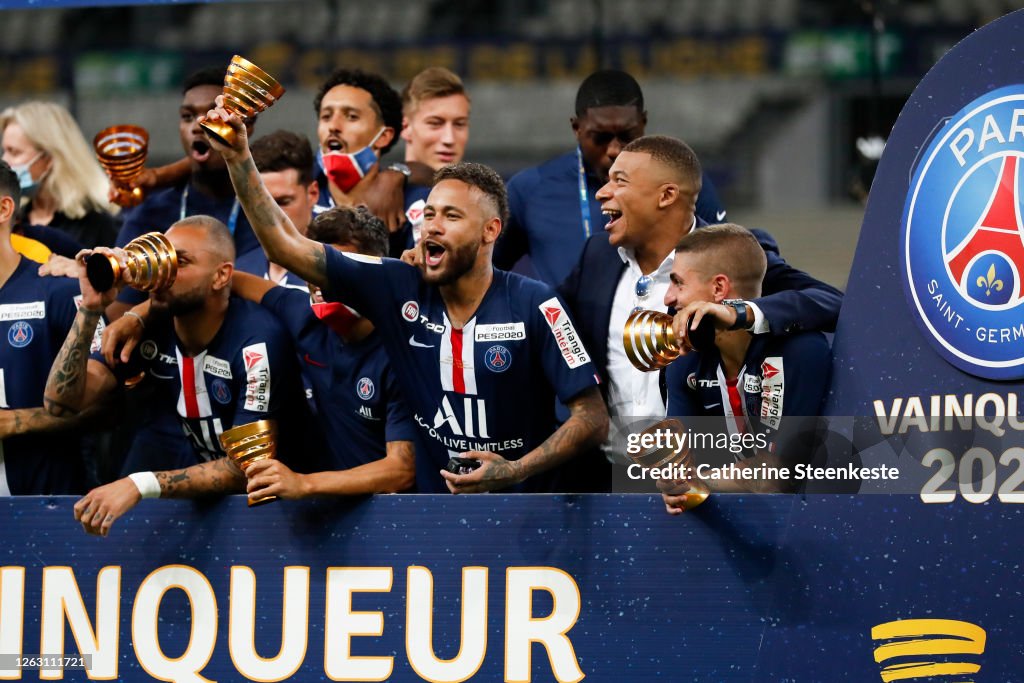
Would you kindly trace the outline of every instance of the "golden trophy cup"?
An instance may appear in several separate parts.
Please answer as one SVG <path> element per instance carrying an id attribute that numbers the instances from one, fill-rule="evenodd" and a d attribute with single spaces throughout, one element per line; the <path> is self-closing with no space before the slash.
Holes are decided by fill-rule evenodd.
<path id="1" fill-rule="evenodd" d="M 111 181 L 116 195 L 113 202 L 123 207 L 133 207 L 141 203 L 144 197 L 142 188 L 131 188 L 131 183 L 143 170 L 148 152 L 149 135 L 145 129 L 132 125 L 119 125 L 106 128 L 95 136 L 93 143 L 97 157 Z"/>
<path id="2" fill-rule="evenodd" d="M 663 443 L 636 454 L 629 454 L 630 458 L 636 463 L 647 469 L 659 469 L 672 466 L 683 467 L 694 473 L 694 466 L 688 446 L 677 452 L 667 441 Z M 694 474 L 691 478 L 660 481 L 659 488 L 670 494 L 677 495 L 682 492 L 685 496 L 684 509 L 689 510 L 703 503 L 710 494 L 709 487 Z M 640 435 L 669 431 L 676 434 L 685 433 L 685 426 L 676 418 L 666 418 L 644 429 Z"/>
<path id="3" fill-rule="evenodd" d="M 111 255 L 96 252 L 86 259 L 86 271 L 89 282 L 97 292 L 105 292 L 121 281 L 141 291 L 150 291 L 167 288 L 173 283 L 177 273 L 178 263 L 176 251 L 167 238 L 159 232 L 149 232 L 131 241 L 124 247 L 126 266 L 122 269 L 116 258 Z"/>
<path id="4" fill-rule="evenodd" d="M 258 67 L 239 55 L 235 55 L 230 62 L 225 77 L 223 94 L 224 98 L 224 108 L 237 115 L 247 122 L 281 98 L 286 90 L 275 79 Z M 231 146 L 235 141 L 235 133 L 229 125 L 222 121 L 203 120 L 199 124 L 207 134 L 226 146 Z"/>
<path id="5" fill-rule="evenodd" d="M 663 312 L 642 309 L 633 311 L 627 319 L 623 333 L 623 342 L 627 356 L 632 364 L 639 370 L 646 372 L 658 370 L 668 365 L 683 353 L 681 342 L 676 336 L 672 326 L 673 316 Z M 689 340 L 695 350 L 705 349 L 713 345 L 715 332 L 714 321 L 710 316 L 705 316 L 699 324 L 697 330 L 690 330 Z"/>
<path id="6" fill-rule="evenodd" d="M 228 457 L 232 459 L 243 473 L 250 465 L 261 460 L 276 458 L 276 446 L 277 428 L 275 420 L 262 420 L 234 427 L 222 433 L 220 439 L 221 444 Z M 274 501 L 278 497 L 271 495 L 255 499 L 247 499 L 250 507 Z"/>

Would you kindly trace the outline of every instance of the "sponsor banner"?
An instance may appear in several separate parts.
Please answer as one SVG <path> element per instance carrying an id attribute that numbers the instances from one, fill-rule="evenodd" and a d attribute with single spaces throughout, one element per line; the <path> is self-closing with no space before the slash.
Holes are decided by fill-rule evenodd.
<path id="1" fill-rule="evenodd" d="M 243 348 L 243 358 L 246 371 L 246 396 L 244 406 L 245 410 L 256 412 L 268 412 L 271 393 L 271 379 L 270 366 L 266 344 L 261 342 Z"/>
<path id="2" fill-rule="evenodd" d="M 1018 680 L 1020 653 L 1016 617 L 1024 607 L 1019 585 L 1018 510 L 1005 504 L 930 506 L 911 496 L 714 496 L 678 518 L 665 514 L 658 496 L 398 496 L 352 501 L 279 502 L 250 509 L 242 496 L 206 502 L 146 500 L 117 522 L 108 538 L 89 537 L 73 522 L 73 498 L 0 499 L 0 547 L 6 548 L 0 572 L 0 624 L 4 655 L 89 656 L 89 670 L 66 668 L 62 680 L 165 680 L 628 681 L 679 680 L 764 682 L 845 680 L 879 680 L 932 641 L 958 641 L 918 665 L 969 667 L 975 681 Z M 0 657 L 3 677 L 18 678 L 14 660 Z"/>
<path id="3" fill-rule="evenodd" d="M 539 305 L 539 309 L 544 316 L 556 341 L 558 347 L 568 367 L 575 368 L 588 363 L 590 359 L 589 354 L 584 347 L 583 343 L 562 303 L 557 298 L 552 297 Z"/>

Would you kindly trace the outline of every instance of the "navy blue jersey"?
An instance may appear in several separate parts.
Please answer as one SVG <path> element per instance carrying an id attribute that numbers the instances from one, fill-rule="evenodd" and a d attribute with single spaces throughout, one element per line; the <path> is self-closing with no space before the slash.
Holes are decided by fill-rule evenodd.
<path id="1" fill-rule="evenodd" d="M 44 390 L 50 368 L 68 333 L 76 314 L 79 289 L 75 279 L 39 277 L 37 264 L 22 257 L 15 271 L 0 289 L 0 391 L 0 409 L 42 407 Z M 0 463 L 0 492 L 5 488 L 14 494 L 67 494 L 83 492 L 84 470 L 78 439 L 64 434 L 40 434 L 11 436 L 0 443 Z"/>
<path id="2" fill-rule="evenodd" d="M 327 248 L 328 296 L 350 305 L 374 322 L 413 410 L 418 429 L 417 482 L 420 492 L 447 492 L 439 471 L 451 456 L 470 450 L 492 451 L 510 460 L 518 459 L 543 442 L 555 429 L 554 396 L 566 402 L 599 382 L 567 310 L 551 289 L 542 283 L 495 269 L 493 281 L 472 319 L 461 329 L 452 328 L 438 288 L 424 283 L 419 270 L 400 261 L 345 254 Z"/>
<path id="3" fill-rule="evenodd" d="M 349 344 L 315 316 L 310 308 L 308 295 L 283 287 L 275 287 L 263 297 L 261 304 L 273 312 L 291 334 L 300 358 L 300 367 L 311 389 L 320 424 L 325 434 L 330 458 L 327 469 L 340 470 L 354 467 L 383 458 L 386 454 L 386 443 L 394 441 L 414 441 L 415 428 L 410 411 L 399 389 L 386 352 L 376 332 L 358 342 Z"/>
<path id="4" fill-rule="evenodd" d="M 423 207 L 432 187 L 406 183 L 404 190 L 404 207 L 407 219 L 400 229 L 389 236 L 389 255 L 399 258 L 404 250 L 413 247 L 418 240 L 423 220 Z M 319 155 L 317 155 L 316 169 L 319 194 L 317 204 L 314 208 L 314 214 L 322 213 L 336 205 L 329 189 L 329 180 L 319 163 Z"/>
<path id="5" fill-rule="evenodd" d="M 499 268 L 511 269 L 524 254 L 529 254 L 537 277 L 553 287 L 564 281 L 578 261 L 587 237 L 604 230 L 607 220 L 595 195 L 603 184 L 593 173 L 585 172 L 590 233 L 585 232 L 580 195 L 578 158 L 576 150 L 534 167 L 526 169 L 512 177 L 508 184 L 510 220 L 495 248 L 494 261 Z M 695 214 L 711 225 L 725 222 L 726 213 L 709 178 L 704 174 Z"/>
<path id="6" fill-rule="evenodd" d="M 307 471 L 305 435 L 313 434 L 290 338 L 271 312 L 253 303 L 232 296 L 224 321 L 205 351 L 193 357 L 183 355 L 170 319 L 147 327 L 145 337 L 134 352 L 131 362 L 114 369 L 119 381 L 145 371 L 145 381 L 157 383 L 156 397 L 164 402 L 164 411 L 174 413 L 191 443 L 198 463 L 224 456 L 218 436 L 231 427 L 266 419 L 278 420 L 278 457 L 300 471 Z M 93 358 L 103 363 L 102 355 L 94 354 Z"/>
<path id="7" fill-rule="evenodd" d="M 234 197 L 217 199 L 208 196 L 189 183 L 159 190 L 147 196 L 143 203 L 124 212 L 122 226 L 116 241 L 116 246 L 122 247 L 135 238 L 152 231 L 166 232 L 170 226 L 185 217 L 197 215 L 210 215 L 224 222 L 232 231 L 236 247 L 236 256 L 239 257 L 260 246 L 247 218 Z M 118 300 L 135 305 L 147 299 L 146 293 L 126 287 L 118 296 Z"/>
<path id="8" fill-rule="evenodd" d="M 269 272 L 269 262 L 264 251 L 260 248 L 251 251 L 237 258 L 235 262 L 235 270 L 241 272 L 248 273 L 264 279 L 270 279 Z M 293 273 L 286 271 L 284 278 L 276 283 L 281 286 L 300 290 L 308 294 L 308 289 L 305 281 Z"/>
<path id="9" fill-rule="evenodd" d="M 781 437 L 790 422 L 819 415 L 828 386 L 831 367 L 831 353 L 825 336 L 818 332 L 806 332 L 788 336 L 754 335 L 735 385 L 742 413 L 738 413 L 731 404 L 726 378 L 722 370 L 717 348 L 705 352 L 688 354 L 669 365 L 666 371 L 668 395 L 668 416 L 724 416 L 728 433 L 736 433 L 738 429 L 736 418 L 745 418 L 748 432 L 764 434 L 771 450 Z"/>

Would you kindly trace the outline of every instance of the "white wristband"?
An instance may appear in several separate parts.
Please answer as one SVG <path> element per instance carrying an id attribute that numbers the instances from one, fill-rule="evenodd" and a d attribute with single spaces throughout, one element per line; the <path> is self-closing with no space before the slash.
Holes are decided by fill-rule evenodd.
<path id="1" fill-rule="evenodd" d="M 153 472 L 136 472 L 127 476 L 137 487 L 143 499 L 150 498 L 159 498 L 161 494 L 161 487 L 159 482 Z"/>

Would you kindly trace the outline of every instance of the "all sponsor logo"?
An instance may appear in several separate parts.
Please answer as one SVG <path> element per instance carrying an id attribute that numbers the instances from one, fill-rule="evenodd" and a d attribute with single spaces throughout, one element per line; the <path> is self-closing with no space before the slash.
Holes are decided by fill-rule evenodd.
<path id="1" fill-rule="evenodd" d="M 548 323 L 560 351 L 568 367 L 575 368 L 588 363 L 590 359 L 581 339 L 564 308 L 557 298 L 554 297 L 540 304 L 539 308 Z"/>
<path id="2" fill-rule="evenodd" d="M 373 414 L 372 408 L 366 405 L 361 405 L 358 410 L 357 413 L 359 416 L 365 419 L 374 421 L 378 421 L 381 419 Z"/>
<path id="3" fill-rule="evenodd" d="M 227 404 L 231 402 L 232 398 L 230 388 L 225 380 L 218 377 L 211 382 L 211 392 L 214 398 L 218 403 Z"/>
<path id="4" fill-rule="evenodd" d="M 407 301 L 402 306 L 401 312 L 402 316 L 406 321 L 415 322 L 419 316 L 419 304 L 415 301 Z"/>
<path id="5" fill-rule="evenodd" d="M 1024 224 L 1020 205 L 1024 143 L 1024 84 L 994 90 L 970 103 L 949 120 L 923 153 L 914 172 L 904 208 L 902 231 L 904 286 L 917 323 L 937 352 L 957 368 L 980 377 L 999 380 L 1024 378 Z"/>
<path id="6" fill-rule="evenodd" d="M 505 371 L 511 366 L 512 358 L 511 352 L 505 347 L 501 345 L 494 345 L 487 349 L 484 360 L 487 368 L 493 372 L 500 373 Z"/>
<path id="7" fill-rule="evenodd" d="M 243 358 L 246 371 L 246 396 L 243 409 L 255 412 L 268 412 L 271 388 L 271 375 L 265 342 L 243 347 Z"/>
<path id="8" fill-rule="evenodd" d="M 368 377 L 364 376 L 357 381 L 356 386 L 356 394 L 364 401 L 369 400 L 375 395 L 375 386 L 372 380 Z"/>
<path id="9" fill-rule="evenodd" d="M 11 346 L 17 348 L 24 348 L 33 340 L 33 330 L 30 324 L 24 321 L 17 321 L 10 326 L 8 333 L 8 341 Z"/>
<path id="10" fill-rule="evenodd" d="M 511 341 L 526 339 L 525 322 L 513 322 L 511 323 L 476 325 L 474 335 L 475 341 L 487 342 L 498 341 Z"/>
<path id="11" fill-rule="evenodd" d="M 760 416 L 762 424 L 772 429 L 778 430 L 781 423 L 784 401 L 784 369 L 782 357 L 766 357 L 761 367 L 761 412 Z"/>

